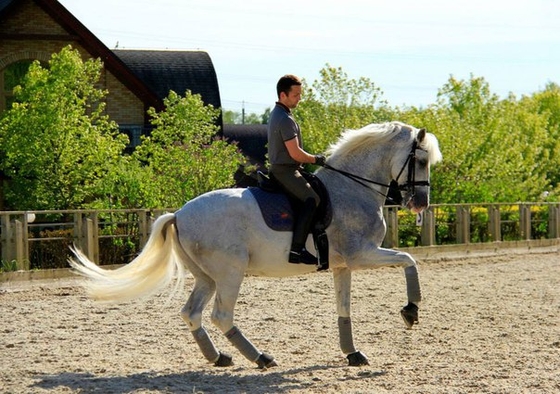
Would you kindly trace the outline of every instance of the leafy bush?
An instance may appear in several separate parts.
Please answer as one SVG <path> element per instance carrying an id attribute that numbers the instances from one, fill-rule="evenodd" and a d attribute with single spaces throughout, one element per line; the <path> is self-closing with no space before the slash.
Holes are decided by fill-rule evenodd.
<path id="1" fill-rule="evenodd" d="M 18 269 L 17 262 L 18 261 L 14 260 L 9 261 L 1 260 L 0 269 L 0 273 L 3 272 L 10 272 L 17 271 Z"/>

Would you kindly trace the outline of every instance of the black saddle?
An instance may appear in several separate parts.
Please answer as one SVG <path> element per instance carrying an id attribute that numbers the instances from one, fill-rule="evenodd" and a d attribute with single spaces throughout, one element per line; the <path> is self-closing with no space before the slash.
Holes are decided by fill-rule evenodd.
<path id="1" fill-rule="evenodd" d="M 298 215 L 302 204 L 285 193 L 281 185 L 261 172 L 258 172 L 258 187 L 249 187 L 248 189 L 257 201 L 265 222 L 270 228 L 276 231 L 292 231 L 293 229 L 295 215 Z M 302 174 L 320 197 L 321 201 L 317 208 L 312 229 L 312 233 L 319 259 L 319 270 L 323 270 L 328 268 L 328 241 L 325 230 L 329 225 L 332 219 L 332 210 L 329 196 L 327 190 L 321 181 L 313 174 L 302 171 Z"/>

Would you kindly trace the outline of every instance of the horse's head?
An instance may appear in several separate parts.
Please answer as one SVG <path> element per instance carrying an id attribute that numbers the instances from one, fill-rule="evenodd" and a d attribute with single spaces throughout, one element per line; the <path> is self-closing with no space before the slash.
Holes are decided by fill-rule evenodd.
<path id="1" fill-rule="evenodd" d="M 347 130 L 342 134 L 337 143 L 333 144 L 328 151 L 330 155 L 327 164 L 328 169 L 340 173 L 365 187 L 375 189 L 380 199 L 388 196 L 374 187 L 391 187 L 388 183 L 392 180 L 398 184 L 398 190 L 404 205 L 416 213 L 420 212 L 428 207 L 430 186 L 429 182 L 430 174 L 430 165 L 434 164 L 441 160 L 441 154 L 436 137 L 424 129 L 418 129 L 397 121 L 378 124 L 371 124 L 356 130 Z"/>
<path id="2" fill-rule="evenodd" d="M 402 198 L 402 205 L 405 206 L 415 213 L 421 212 L 429 206 L 430 178 L 430 165 L 440 161 L 442 157 L 439 149 L 437 140 L 434 135 L 427 133 L 425 129 L 420 129 L 416 133 L 411 144 L 406 158 L 404 159 L 395 179 L 398 185 Z"/>

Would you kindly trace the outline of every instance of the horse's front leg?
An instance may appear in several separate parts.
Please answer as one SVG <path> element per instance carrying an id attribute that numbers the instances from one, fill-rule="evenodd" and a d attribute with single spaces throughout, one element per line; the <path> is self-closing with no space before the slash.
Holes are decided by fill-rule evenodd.
<path id="1" fill-rule="evenodd" d="M 418 324 L 418 310 L 422 297 L 417 264 L 413 257 L 408 253 L 373 246 L 369 249 L 364 250 L 348 259 L 348 265 L 352 270 L 378 268 L 385 266 L 400 266 L 404 268 L 407 290 L 408 304 L 400 310 L 401 315 L 408 329 L 412 328 L 414 324 Z"/>
<path id="2" fill-rule="evenodd" d="M 336 295 L 339 333 L 340 348 L 347 358 L 350 366 L 360 366 L 369 364 L 367 357 L 355 348 L 353 341 L 352 326 L 350 313 L 351 301 L 351 270 L 348 268 L 333 268 L 334 287 Z"/>

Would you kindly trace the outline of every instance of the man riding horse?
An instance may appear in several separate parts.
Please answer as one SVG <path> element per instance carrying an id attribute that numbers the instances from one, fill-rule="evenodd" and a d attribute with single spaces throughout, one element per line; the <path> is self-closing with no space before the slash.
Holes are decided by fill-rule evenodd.
<path id="1" fill-rule="evenodd" d="M 296 108 L 301 98 L 302 83 L 299 77 L 292 75 L 285 75 L 278 80 L 277 87 L 278 100 L 270 115 L 268 127 L 268 145 L 269 173 L 272 179 L 282 186 L 285 192 L 300 204 L 299 214 L 295 215 L 292 241 L 288 262 L 298 264 L 318 264 L 318 259 L 306 250 L 305 243 L 310 232 L 315 214 L 320 202 L 320 198 L 300 172 L 302 165 L 306 163 L 320 165 L 325 165 L 325 158 L 321 155 L 311 155 L 303 149 L 302 137 L 300 128 L 290 111 Z"/>

